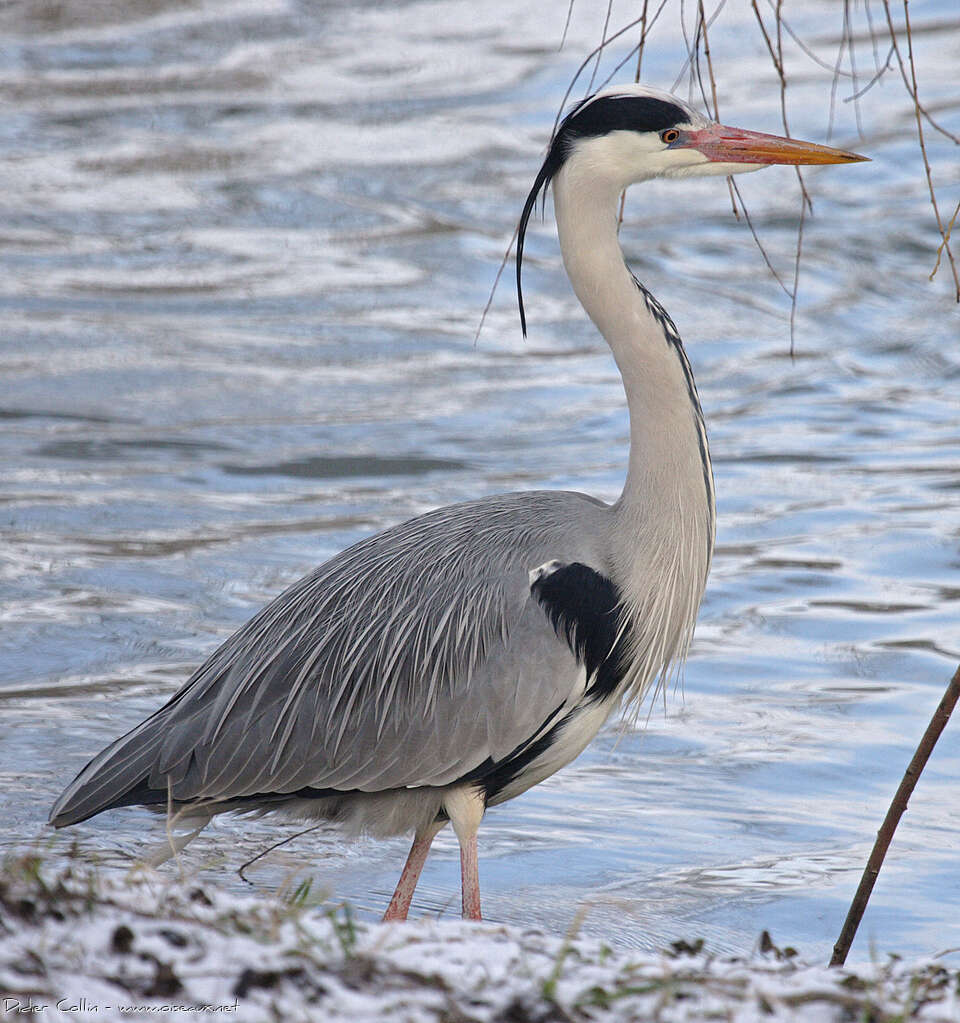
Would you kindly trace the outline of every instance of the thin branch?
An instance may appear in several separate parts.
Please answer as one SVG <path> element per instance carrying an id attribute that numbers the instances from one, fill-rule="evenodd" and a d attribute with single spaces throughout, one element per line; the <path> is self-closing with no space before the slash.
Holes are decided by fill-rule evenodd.
<path id="1" fill-rule="evenodd" d="M 246 877 L 245 870 L 254 864 L 260 859 L 267 855 L 271 852 L 289 843 L 302 836 L 318 829 L 323 826 L 323 822 L 313 825 L 283 839 L 269 846 L 264 850 L 242 864 L 236 871 L 242 879 L 249 884 L 253 883 Z"/>
<path id="2" fill-rule="evenodd" d="M 639 42 L 611 73 L 612 77 L 635 53 L 642 54 L 642 49 L 647 37 L 669 0 L 662 0 L 652 18 L 648 20 L 647 0 L 645 0 L 641 17 L 632 21 L 609 37 L 605 39 L 586 56 L 577 69 L 563 97 L 555 119 L 551 136 L 556 132 L 564 109 L 578 79 L 594 57 L 598 58 L 605 48 L 637 25 L 641 25 L 641 38 Z M 519 224 L 514 229 L 511 239 L 500 265 L 479 322 L 474 341 L 476 344 L 493 301 L 498 285 L 510 256 L 516 238 Z"/>
<path id="3" fill-rule="evenodd" d="M 859 82 L 856 61 L 856 53 L 855 40 L 850 15 L 850 0 L 844 0 L 844 27 L 849 36 L 848 50 L 851 74 L 854 91 L 852 98 L 854 105 L 855 122 L 857 127 L 858 137 L 862 139 L 864 134 L 857 86 Z"/>
<path id="4" fill-rule="evenodd" d="M 711 88 L 712 108 L 714 118 L 719 121 L 718 93 L 712 63 L 707 31 L 708 25 L 702 0 L 698 0 L 698 17 L 695 41 L 695 45 L 698 45 L 698 40 L 702 38 L 704 56 L 706 60 Z M 697 74 L 702 93 L 704 92 L 698 57 L 697 62 Z M 720 12 L 725 4 L 726 0 L 721 0 L 711 22 Z M 704 94 L 704 101 L 709 110 L 710 106 Z"/>
<path id="5" fill-rule="evenodd" d="M 495 294 L 501 278 L 508 261 L 519 230 L 519 221 L 514 229 L 513 233 L 499 265 L 495 278 L 481 316 L 474 338 L 474 345 L 477 345 L 485 320 L 494 300 Z"/>
<path id="6" fill-rule="evenodd" d="M 916 86 L 915 73 L 908 77 L 905 64 L 900 51 L 896 30 L 893 23 L 888 0 L 882 0 L 887 20 L 889 35 L 898 60 L 899 69 L 907 90 L 914 102 L 917 111 L 937 132 L 960 146 L 960 138 L 941 126 L 931 115 L 920 101 Z M 910 48 L 910 62 L 912 66 L 912 38 L 908 14 L 905 27 Z M 904 0 L 904 9 L 906 15 L 908 0 Z"/>
<path id="7" fill-rule="evenodd" d="M 777 0 L 774 11 L 776 19 L 776 43 L 771 37 L 764 23 L 756 0 L 751 0 L 752 6 L 770 55 L 780 79 L 780 91 L 781 113 L 785 136 L 790 137 L 786 100 L 787 81 L 784 68 L 782 29 L 782 0 Z M 797 312 L 804 223 L 807 210 L 812 211 L 812 201 L 808 192 L 799 165 L 795 169 L 801 192 L 801 206 L 797 234 L 797 241 L 793 287 L 789 292 L 791 299 L 790 326 L 790 354 L 794 355 L 796 312 Z"/>
<path id="8" fill-rule="evenodd" d="M 770 273 L 787 296 L 792 298 L 792 293 L 786 285 L 772 263 L 757 234 L 738 186 L 734 178 L 730 177 L 728 180 L 742 208 L 747 225 Z"/>
<path id="9" fill-rule="evenodd" d="M 843 57 L 849 43 L 852 49 L 852 43 L 849 38 L 849 0 L 844 0 L 844 10 L 841 34 L 835 65 L 832 70 L 827 136 L 827 141 L 831 141 L 835 118 L 837 95 L 842 69 Z"/>
<path id="10" fill-rule="evenodd" d="M 928 725 L 900 783 L 881 826 L 830 961 L 830 966 L 843 966 L 850 949 L 893 836 L 919 778 L 960 696 L 960 667 L 958 667 Z"/>
<path id="11" fill-rule="evenodd" d="M 619 63 L 617 63 L 601 84 L 601 88 L 609 84 L 620 69 L 626 65 L 633 57 L 635 54 L 639 55 L 642 49 L 643 42 L 649 34 L 653 27 L 659 15 L 665 7 L 668 0 L 662 0 L 660 6 L 655 13 L 648 26 L 644 30 L 641 42 L 634 46 Z"/>
<path id="12" fill-rule="evenodd" d="M 644 51 L 644 44 L 646 36 L 646 29 L 649 0 L 643 0 L 643 4 L 640 22 L 641 24 L 641 36 L 640 41 L 637 47 L 637 63 L 634 78 L 635 84 L 640 82 L 642 62 Z M 623 223 L 624 217 L 626 191 L 621 193 L 619 207 L 617 223 L 618 232 Z"/>
<path id="13" fill-rule="evenodd" d="M 702 37 L 704 54 L 706 59 L 710 82 L 713 114 L 716 121 L 720 121 L 718 95 L 709 45 L 708 33 L 708 23 L 704 12 L 703 0 L 698 0 L 698 15 L 697 38 Z M 732 175 L 728 175 L 726 179 L 733 214 L 736 219 L 740 220 L 740 213 L 737 200 L 738 194 L 734 189 L 734 183 Z M 710 24 L 716 18 L 727 0 L 722 0 L 710 21 Z M 697 72 L 702 94 L 704 92 L 698 59 L 697 64 Z M 710 109 L 710 105 L 704 96 L 705 105 Z M 753 231 L 755 240 L 759 246 L 759 240 Z M 767 254 L 763 253 L 765 260 Z"/>
<path id="14" fill-rule="evenodd" d="M 669 91 L 674 94 L 677 91 L 684 76 L 689 69 L 692 76 L 693 73 L 693 48 L 688 37 L 686 24 L 685 11 L 685 0 L 680 0 L 679 24 L 683 38 L 687 56 L 680 70 Z M 690 92 L 692 92 L 692 80 L 690 86 Z"/>
<path id="15" fill-rule="evenodd" d="M 874 75 L 865 86 L 850 96 L 844 99 L 845 103 L 858 100 L 868 92 L 891 68 L 891 59 L 894 55 L 895 51 L 895 47 L 891 44 L 885 63 L 879 67 Z"/>
<path id="16" fill-rule="evenodd" d="M 799 49 L 815 63 L 825 70 L 835 73 L 835 66 L 829 62 L 819 57 L 782 16 L 781 13 L 780 17 L 784 29 L 797 45 Z M 772 11 L 776 14 L 775 0 L 767 0 Z M 850 73 L 841 71 L 840 74 L 845 77 L 852 77 Z"/>
<path id="17" fill-rule="evenodd" d="M 605 40 L 598 46 L 588 53 L 578 67 L 562 99 L 553 127 L 553 132 L 555 132 L 565 107 L 574 88 L 582 73 L 597 54 L 631 29 L 641 23 L 642 18 L 636 18 Z M 646 29 L 640 43 L 634 47 L 623 61 L 613 70 L 612 75 L 637 52 L 638 46 L 642 45 L 659 16 L 665 8 L 669 0 L 662 0 L 658 8 Z"/>
<path id="18" fill-rule="evenodd" d="M 960 278 L 955 260 L 949 245 L 948 236 L 941 217 L 936 197 L 931 168 L 926 150 L 916 74 L 911 29 L 909 17 L 909 0 L 903 0 L 910 75 L 910 85 L 908 89 L 914 99 L 914 109 L 918 138 L 924 165 L 930 198 L 934 211 L 937 227 L 944 243 L 942 248 L 946 253 L 952 272 L 955 288 L 956 300 L 960 304 Z M 883 0 L 893 41 L 896 42 L 896 37 L 893 29 L 888 0 Z M 902 67 L 899 49 L 897 55 Z"/>
<path id="19" fill-rule="evenodd" d="M 647 33 L 648 0 L 643 0 L 643 5 L 641 15 L 641 36 L 637 51 L 637 64 L 634 79 L 635 83 L 639 83 L 641 75 L 641 71 L 644 49 L 644 45 Z"/>
<path id="20" fill-rule="evenodd" d="M 868 26 L 873 52 L 875 69 L 880 71 L 878 40 L 878 34 L 874 25 L 870 7 L 870 0 L 864 0 L 864 10 L 865 16 Z M 889 55 L 884 65 L 889 65 Z"/>
<path id="21" fill-rule="evenodd" d="M 947 226 L 947 228 L 937 252 L 936 262 L 928 278 L 932 281 L 939 269 L 943 252 L 947 247 L 960 210 L 960 201 L 959 201 Z"/>
<path id="22" fill-rule="evenodd" d="M 795 323 L 798 304 L 799 286 L 803 241 L 803 235 L 807 205 L 801 201 L 797 234 L 793 286 L 791 297 L 790 324 L 790 355 L 792 359 L 795 354 Z M 803 181 L 798 167 L 797 176 L 801 186 L 801 190 L 805 192 Z"/>
<path id="23" fill-rule="evenodd" d="M 562 50 L 565 44 L 571 20 L 575 0 L 569 0 L 566 18 L 558 50 Z"/>
<path id="24" fill-rule="evenodd" d="M 690 44 L 686 36 L 686 31 L 681 20 L 681 25 L 683 29 L 684 38 L 687 49 L 687 56 L 681 66 L 677 76 L 670 91 L 676 90 L 688 69 L 694 63 L 695 55 L 698 60 L 699 53 Z M 725 6 L 727 0 L 721 0 L 712 16 L 705 23 L 707 27 L 712 26 L 714 22 Z M 705 93 L 703 97 L 706 106 L 707 104 Z M 702 85 L 701 92 L 703 93 Z"/>
<path id="25" fill-rule="evenodd" d="M 608 29 L 612 12 L 613 0 L 608 0 L 601 37 L 601 44 L 597 51 L 596 60 L 593 71 L 591 75 L 587 90 L 588 93 L 592 92 L 596 76 L 599 70 L 604 47 L 606 43 Z"/>

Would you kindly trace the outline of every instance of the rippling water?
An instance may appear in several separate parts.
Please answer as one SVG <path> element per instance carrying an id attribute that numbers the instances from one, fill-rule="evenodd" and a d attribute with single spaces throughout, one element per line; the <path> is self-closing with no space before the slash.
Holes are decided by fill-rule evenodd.
<path id="1" fill-rule="evenodd" d="M 621 387 L 609 354 L 581 313 L 561 272 L 550 212 L 528 241 L 528 343 L 521 342 L 511 289 L 502 285 L 478 344 L 475 326 L 572 71 L 601 35 L 604 5 L 578 4 L 564 50 L 557 51 L 567 4 L 196 2 L 11 5 L 0 12 L 0 227 L 2 543 L 0 554 L 0 772 L 7 822 L 0 844 L 13 849 L 40 837 L 51 800 L 93 752 L 158 706 L 213 647 L 278 590 L 354 539 L 439 504 L 520 487 L 578 488 L 612 500 L 622 484 L 628 431 Z M 886 803 L 960 655 L 960 323 L 945 272 L 928 283 L 936 242 L 909 106 L 894 72 L 862 98 L 862 139 L 840 82 L 834 139 L 872 155 L 872 164 L 808 173 L 816 216 L 806 224 L 795 354 L 790 357 L 789 308 L 717 179 L 645 185 L 631 192 L 622 242 L 637 273 L 669 308 L 686 340 L 711 433 L 720 514 L 717 556 L 683 686 L 634 730 L 612 724 L 572 767 L 488 816 L 480 841 L 487 916 L 563 929 L 583 902 L 583 930 L 622 945 L 657 947 L 677 937 L 707 937 L 714 949 L 748 949 L 763 926 L 817 958 L 833 943 Z M 933 952 L 957 944 L 960 739 L 953 722 L 922 779 L 876 890 L 857 951 Z M 315 832 L 264 858 L 248 874 L 266 889 L 312 874 L 315 889 L 372 914 L 382 909 L 405 853 L 405 841 L 347 844 L 334 832 Z M 726 10 L 710 32 L 726 120 L 778 131 L 779 90 L 749 15 Z M 944 125 L 960 130 L 956 76 L 960 29 L 950 0 L 911 4 L 925 97 Z M 793 172 L 782 167 L 740 180 L 755 225 L 780 272 L 792 275 L 798 202 Z M 131 808 L 56 836 L 52 857 L 77 840 L 85 854 L 121 869 L 163 830 L 147 812 Z M 190 864 L 240 888 L 235 869 L 294 826 L 221 820 L 190 848 Z M 830 116 L 829 75 L 799 58 L 789 91 L 793 132 L 823 140 Z M 456 843 L 441 835 L 421 886 L 416 912 L 458 912 Z M 835 6 L 808 2 L 795 16 L 797 27 L 830 64 L 837 51 Z M 665 16 L 659 43 L 646 57 L 645 78 L 669 88 L 681 67 L 680 42 Z M 956 203 L 957 148 L 931 135 L 930 160 Z M 872 74 L 871 45 L 861 37 L 857 55 Z"/>

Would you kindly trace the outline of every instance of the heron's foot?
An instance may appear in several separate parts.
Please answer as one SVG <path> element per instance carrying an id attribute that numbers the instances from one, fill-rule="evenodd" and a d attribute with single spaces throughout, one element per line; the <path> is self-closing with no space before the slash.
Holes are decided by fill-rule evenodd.
<path id="1" fill-rule="evenodd" d="M 382 918 L 382 922 L 407 921 L 408 905 L 395 905 L 396 898 L 388 907 Z"/>
<path id="2" fill-rule="evenodd" d="M 482 921 L 479 898 L 479 892 L 476 892 L 477 896 L 475 900 L 470 900 L 468 905 L 467 899 L 464 902 L 462 913 L 462 919 L 473 921 Z"/>

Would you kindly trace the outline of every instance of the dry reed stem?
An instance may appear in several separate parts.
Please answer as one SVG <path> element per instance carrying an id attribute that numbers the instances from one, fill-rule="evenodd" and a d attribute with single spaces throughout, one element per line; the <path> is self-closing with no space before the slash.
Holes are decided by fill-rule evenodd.
<path id="1" fill-rule="evenodd" d="M 830 961 L 831 966 L 843 965 L 858 928 L 893 836 L 917 782 L 960 696 L 960 667 L 958 667 L 927 727 L 898 787 L 879 831 Z"/>

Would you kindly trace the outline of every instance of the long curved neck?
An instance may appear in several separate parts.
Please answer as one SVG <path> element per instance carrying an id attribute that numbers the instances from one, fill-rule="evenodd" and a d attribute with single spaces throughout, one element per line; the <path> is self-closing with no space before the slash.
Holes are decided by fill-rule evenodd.
<path id="1" fill-rule="evenodd" d="M 638 548 L 637 530 L 652 543 L 671 541 L 697 545 L 702 553 L 696 559 L 704 582 L 713 544 L 714 521 L 712 475 L 700 407 L 689 365 L 673 324 L 652 297 L 639 287 L 625 263 L 617 235 L 617 205 L 623 182 L 605 176 L 594 162 L 570 160 L 562 167 L 553 181 L 556 218 L 564 264 L 577 297 L 611 348 L 622 377 L 630 414 L 630 458 L 624 490 L 615 508 L 619 534 Z M 630 561 L 630 550 L 620 551 L 623 559 Z"/>

